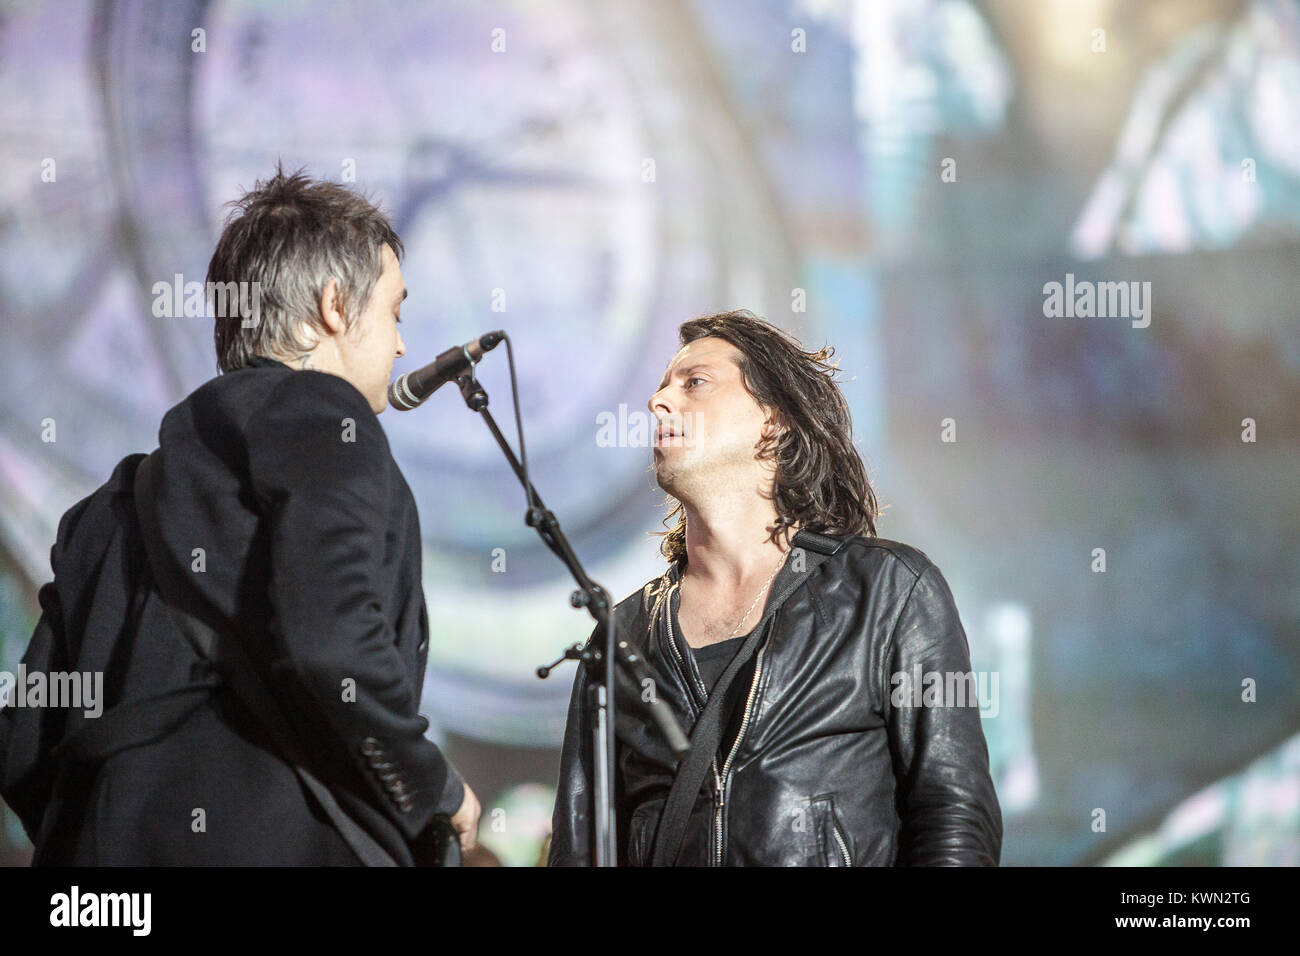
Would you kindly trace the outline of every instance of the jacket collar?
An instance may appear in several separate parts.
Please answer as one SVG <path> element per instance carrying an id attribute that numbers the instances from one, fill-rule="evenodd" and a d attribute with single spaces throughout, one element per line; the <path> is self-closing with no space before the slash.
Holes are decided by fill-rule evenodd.
<path id="1" fill-rule="evenodd" d="M 643 593 L 643 599 L 640 603 L 639 614 L 643 616 L 642 625 L 649 623 L 656 617 L 661 597 L 665 597 L 680 580 L 680 569 L 675 562 L 668 568 L 663 576 L 647 585 Z M 834 537 L 801 529 L 791 539 L 792 549 L 802 549 L 826 556 L 837 554 L 847 541 L 847 537 Z M 793 577 L 808 569 L 807 565 L 799 566 L 788 557 L 770 586 L 764 608 L 764 614 L 773 596 L 782 594 Z"/>
<path id="2" fill-rule="evenodd" d="M 791 538 L 792 549 L 797 548 L 812 551 L 829 556 L 838 553 L 847 539 L 843 537 L 835 537 L 802 529 Z M 666 576 L 670 587 L 680 580 L 680 569 L 675 562 L 667 569 Z"/>

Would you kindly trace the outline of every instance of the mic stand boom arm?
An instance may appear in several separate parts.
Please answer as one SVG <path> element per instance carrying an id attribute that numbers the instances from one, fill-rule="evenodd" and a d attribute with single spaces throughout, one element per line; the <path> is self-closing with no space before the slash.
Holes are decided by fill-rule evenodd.
<path id="1" fill-rule="evenodd" d="M 585 647 L 577 645 L 567 650 L 561 659 L 581 660 L 589 665 L 588 707 L 593 734 L 594 774 L 593 786 L 594 866 L 617 866 L 613 775 L 616 767 L 614 690 L 616 686 L 616 666 L 639 688 L 645 679 L 656 680 L 652 667 L 637 651 L 617 639 L 613 608 L 606 591 L 589 578 L 551 511 L 545 507 L 488 409 L 488 395 L 473 374 L 473 366 L 456 380 L 467 406 L 483 418 L 523 487 L 530 505 L 524 519 L 568 568 L 579 588 L 569 598 L 573 607 L 585 607 L 599 626 L 596 633 L 604 635 L 604 646 Z M 665 705 L 655 698 L 648 702 L 649 712 L 679 759 L 689 752 L 690 743 Z M 540 677 L 547 676 L 555 664 L 537 669 Z"/>

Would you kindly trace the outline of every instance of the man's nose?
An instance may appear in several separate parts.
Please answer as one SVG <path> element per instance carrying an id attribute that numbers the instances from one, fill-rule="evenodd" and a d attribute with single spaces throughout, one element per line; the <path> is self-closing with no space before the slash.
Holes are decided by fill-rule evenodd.
<path id="1" fill-rule="evenodd" d="M 656 415 L 661 412 L 664 415 L 671 415 L 673 410 L 667 388 L 658 391 L 652 395 L 647 404 L 648 409 L 651 413 Z"/>
<path id="2" fill-rule="evenodd" d="M 397 351 L 396 353 L 397 357 L 401 357 L 405 355 L 406 347 L 399 331 L 397 338 Z"/>

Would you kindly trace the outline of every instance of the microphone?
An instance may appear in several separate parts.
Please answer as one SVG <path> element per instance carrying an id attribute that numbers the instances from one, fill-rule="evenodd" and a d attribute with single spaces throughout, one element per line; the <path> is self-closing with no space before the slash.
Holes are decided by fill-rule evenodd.
<path id="1" fill-rule="evenodd" d="M 412 410 L 420 405 L 443 385 L 459 376 L 480 360 L 483 354 L 497 346 L 505 338 L 505 333 L 499 330 L 487 333 L 467 344 L 449 349 L 438 355 L 433 362 L 421 368 L 404 374 L 392 382 L 388 391 L 389 405 L 398 410 Z"/>

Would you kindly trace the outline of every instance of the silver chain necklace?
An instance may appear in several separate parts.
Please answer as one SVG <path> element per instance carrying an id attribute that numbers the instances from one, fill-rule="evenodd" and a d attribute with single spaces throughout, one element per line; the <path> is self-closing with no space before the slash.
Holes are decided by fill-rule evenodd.
<path id="1" fill-rule="evenodd" d="M 788 555 L 782 555 L 781 559 L 772 573 L 759 590 L 750 606 L 738 623 L 727 640 L 735 639 L 741 627 L 755 608 L 759 600 L 777 575 L 784 564 Z M 680 592 L 684 583 L 684 579 L 678 584 L 679 592 Z"/>

